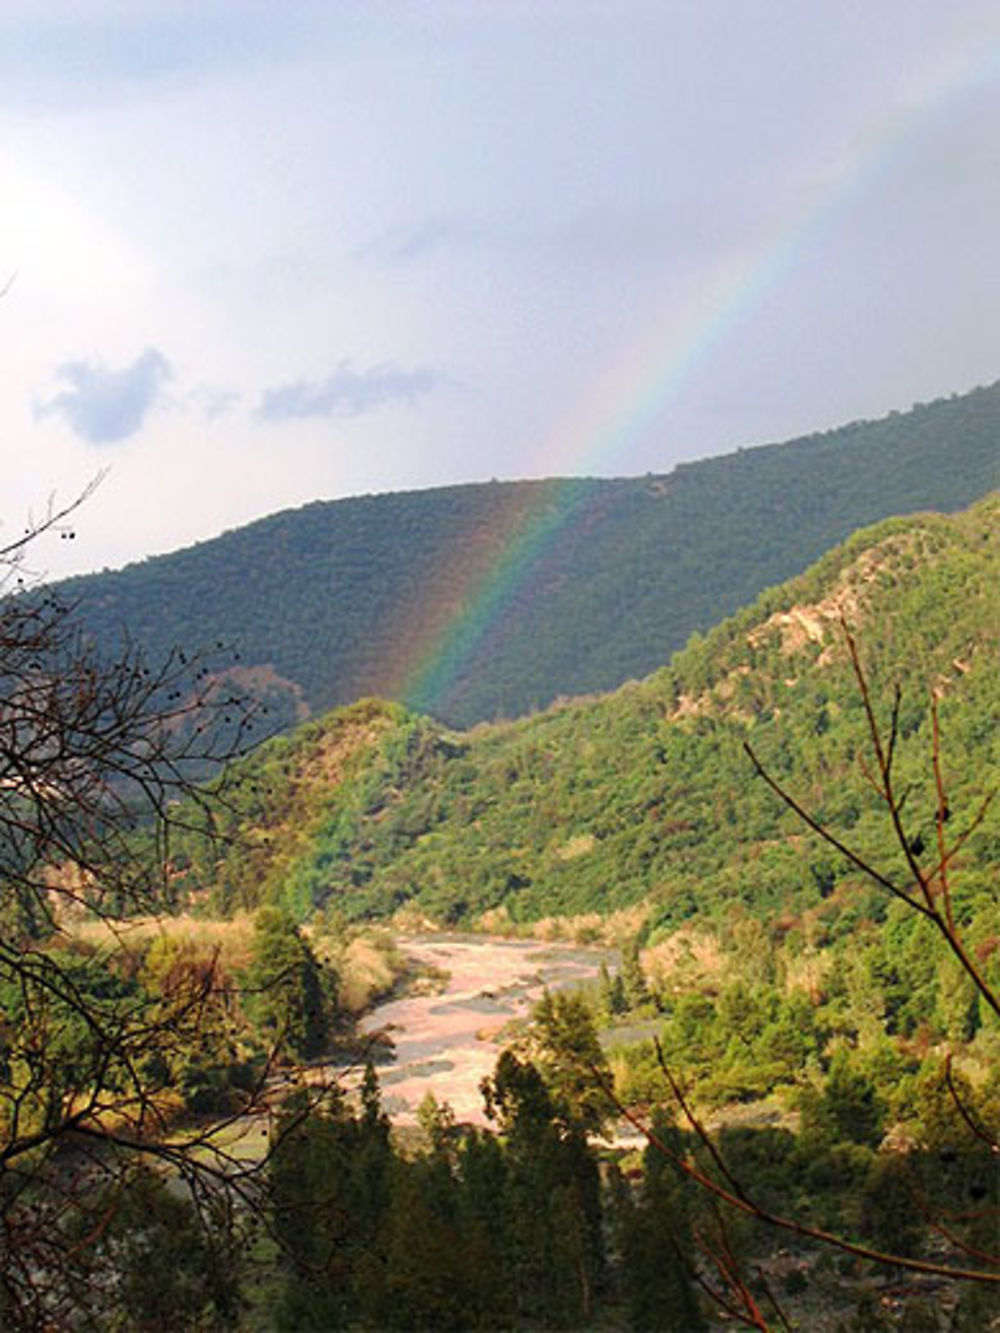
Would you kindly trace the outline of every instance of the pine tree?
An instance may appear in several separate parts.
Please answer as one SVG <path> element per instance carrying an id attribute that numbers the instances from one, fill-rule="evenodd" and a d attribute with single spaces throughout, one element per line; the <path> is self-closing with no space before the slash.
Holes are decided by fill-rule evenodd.
<path id="1" fill-rule="evenodd" d="M 604 1087 L 610 1083 L 610 1073 L 589 1006 L 582 995 L 569 992 L 552 993 L 546 990 L 533 1013 L 537 1067 L 552 1099 L 554 1111 L 568 1127 L 583 1133 L 601 1133 L 615 1109 Z"/>
<path id="2" fill-rule="evenodd" d="M 622 1233 L 623 1286 L 630 1327 L 643 1333 L 698 1333 L 707 1327 L 699 1306 L 693 1275 L 694 1269 L 692 1233 L 685 1193 L 675 1170 L 666 1156 L 650 1144 L 644 1155 L 644 1177 L 637 1197 L 625 1203 Z M 660 1111 L 652 1124 L 653 1137 L 676 1152 L 681 1147 L 679 1135 Z"/>
<path id="3" fill-rule="evenodd" d="M 256 917 L 252 960 L 244 979 L 245 1004 L 251 1018 L 264 1039 L 295 1060 L 308 1060 L 322 1053 L 327 1045 L 334 1007 L 335 981 L 331 972 L 319 963 L 305 938 L 290 916 L 275 907 L 261 908 Z"/>
<path id="4" fill-rule="evenodd" d="M 521 1319 L 550 1327 L 580 1327 L 591 1317 L 604 1277 L 604 1264 L 600 1186 L 597 1164 L 581 1124 L 564 1120 L 537 1067 L 505 1050 L 498 1062 L 494 1078 L 484 1086 L 489 1114 L 498 1121 L 503 1138 L 503 1153 L 506 1167 L 503 1198 L 503 1251 L 511 1307 Z"/>

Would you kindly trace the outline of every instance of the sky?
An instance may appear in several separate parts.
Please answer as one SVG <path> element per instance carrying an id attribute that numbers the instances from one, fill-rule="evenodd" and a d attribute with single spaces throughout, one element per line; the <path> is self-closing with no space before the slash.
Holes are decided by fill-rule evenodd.
<path id="1" fill-rule="evenodd" d="M 397 0 L 4 0 L 0 64 L 0 312 L 6 348 L 0 384 L 0 456 L 6 480 L 0 543 L 104 477 L 65 532 L 38 544 L 31 558 L 50 577 L 113 566 L 200 541 L 269 513 L 319 499 L 502 478 L 665 473 L 680 462 L 882 415 L 1000 379 L 1000 3 L 978 0 Z"/>

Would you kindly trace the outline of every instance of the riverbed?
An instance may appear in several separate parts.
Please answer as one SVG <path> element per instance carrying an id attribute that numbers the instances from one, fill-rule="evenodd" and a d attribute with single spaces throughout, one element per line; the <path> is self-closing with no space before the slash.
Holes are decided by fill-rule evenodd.
<path id="1" fill-rule="evenodd" d="M 481 936 L 417 935 L 398 937 L 396 945 L 419 965 L 440 972 L 443 983 L 430 994 L 412 994 L 379 1005 L 363 1020 L 362 1030 L 368 1034 L 387 1033 L 395 1045 L 395 1060 L 378 1068 L 385 1110 L 396 1124 L 413 1124 L 417 1109 L 428 1091 L 451 1107 L 460 1123 L 485 1124 L 480 1081 L 492 1073 L 510 1024 L 525 1019 L 545 989 L 558 990 L 581 985 L 598 977 L 602 962 L 615 966 L 617 958 L 613 951 L 535 941 Z"/>

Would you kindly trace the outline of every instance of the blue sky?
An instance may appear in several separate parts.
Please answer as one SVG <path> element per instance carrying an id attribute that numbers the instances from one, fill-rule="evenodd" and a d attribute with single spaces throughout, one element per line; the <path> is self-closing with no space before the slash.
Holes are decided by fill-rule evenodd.
<path id="1" fill-rule="evenodd" d="M 8 348 L 0 392 L 7 531 L 110 469 L 76 521 L 77 538 L 38 553 L 51 574 L 112 565 L 191 543 L 274 510 L 320 498 L 502 477 L 667 471 L 679 461 L 865 418 L 1000 378 L 1000 17 L 995 0 L 829 0 L 635 0 L 375 0 L 275 3 L 144 0 L 6 0 L 0 62 L 0 280 L 15 277 L 0 306 Z"/>

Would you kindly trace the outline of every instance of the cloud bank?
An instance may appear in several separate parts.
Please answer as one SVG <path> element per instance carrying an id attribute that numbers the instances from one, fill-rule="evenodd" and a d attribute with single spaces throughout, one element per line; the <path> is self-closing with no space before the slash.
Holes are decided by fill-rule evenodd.
<path id="1" fill-rule="evenodd" d="M 389 363 L 380 364 L 361 371 L 355 370 L 349 362 L 341 361 L 330 376 L 317 382 L 297 381 L 265 390 L 256 412 L 258 417 L 270 421 L 329 416 L 354 417 L 363 415 L 395 402 L 414 403 L 437 388 L 443 379 L 438 373 L 428 368 L 418 367 L 408 370 Z"/>
<path id="2" fill-rule="evenodd" d="M 72 361 L 57 367 L 55 378 L 66 386 L 48 401 L 37 406 L 35 415 L 41 418 L 53 415 L 62 415 L 76 435 L 92 444 L 114 443 L 131 437 L 138 431 L 172 375 L 170 364 L 161 350 L 149 347 L 132 364 L 120 370 L 110 370 L 100 362 Z"/>

